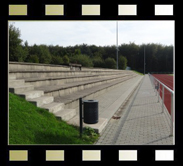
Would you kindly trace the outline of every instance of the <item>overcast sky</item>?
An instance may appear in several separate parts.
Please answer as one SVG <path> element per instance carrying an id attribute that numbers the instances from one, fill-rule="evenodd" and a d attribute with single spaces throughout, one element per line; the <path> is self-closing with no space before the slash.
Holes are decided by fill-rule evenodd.
<path id="1" fill-rule="evenodd" d="M 116 45 L 116 21 L 10 21 L 11 24 L 13 22 L 15 27 L 19 28 L 21 34 L 21 38 L 24 43 L 27 39 L 29 45 L 37 44 L 38 45 L 40 44 L 66 46 L 73 46 L 77 44 L 82 44 L 84 43 L 90 45 L 102 46 L 111 45 Z M 156 43 L 166 45 L 174 45 L 174 21 L 118 21 L 118 45 L 125 43 L 127 44 L 131 42 L 138 44 Z"/>

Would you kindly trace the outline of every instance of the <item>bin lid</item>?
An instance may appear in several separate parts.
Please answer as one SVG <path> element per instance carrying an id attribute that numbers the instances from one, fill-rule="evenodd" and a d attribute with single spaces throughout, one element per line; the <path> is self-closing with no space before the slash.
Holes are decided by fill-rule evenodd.
<path id="1" fill-rule="evenodd" d="M 98 100 L 83 100 L 83 102 L 91 103 L 96 102 L 98 102 Z"/>

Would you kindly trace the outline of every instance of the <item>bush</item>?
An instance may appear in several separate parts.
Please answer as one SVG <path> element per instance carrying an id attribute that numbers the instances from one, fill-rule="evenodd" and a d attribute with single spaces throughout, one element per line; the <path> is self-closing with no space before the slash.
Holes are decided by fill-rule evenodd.
<path id="1" fill-rule="evenodd" d="M 29 62 L 35 63 L 39 63 L 39 59 L 37 55 L 30 55 L 29 60 Z"/>
<path id="2" fill-rule="evenodd" d="M 101 68 L 105 67 L 105 64 L 103 60 L 99 57 L 95 58 L 93 60 L 93 66 L 95 67 L 99 67 Z"/>
<path id="3" fill-rule="evenodd" d="M 63 63 L 65 64 L 69 64 L 70 61 L 69 60 L 68 56 L 66 54 L 63 58 Z"/>
<path id="4" fill-rule="evenodd" d="M 112 58 L 107 58 L 105 61 L 105 67 L 107 68 L 116 69 L 116 61 Z"/>
<path id="5" fill-rule="evenodd" d="M 71 59 L 71 63 L 75 63 L 80 64 L 83 66 L 88 67 L 93 67 L 93 63 L 91 59 L 91 58 L 86 55 L 82 54 L 80 54 L 73 56 Z"/>
<path id="6" fill-rule="evenodd" d="M 98 135 L 93 128 L 89 127 L 85 127 L 84 130 L 84 132 L 83 133 L 89 136 L 95 137 L 99 136 Z"/>
<path id="7" fill-rule="evenodd" d="M 59 56 L 52 56 L 51 64 L 57 64 L 58 65 L 63 64 L 63 59 Z"/>
<path id="8" fill-rule="evenodd" d="M 120 56 L 119 59 L 119 69 L 125 70 L 127 66 L 127 61 L 126 57 L 122 56 Z"/>

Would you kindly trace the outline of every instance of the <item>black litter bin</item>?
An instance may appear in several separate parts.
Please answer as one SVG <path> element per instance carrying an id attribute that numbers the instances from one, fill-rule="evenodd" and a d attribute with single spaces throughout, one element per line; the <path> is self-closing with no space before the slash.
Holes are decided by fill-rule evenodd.
<path id="1" fill-rule="evenodd" d="M 84 123 L 91 124 L 99 123 L 98 122 L 98 101 L 94 100 L 84 100 L 83 103 L 84 111 L 83 109 L 84 115 Z"/>

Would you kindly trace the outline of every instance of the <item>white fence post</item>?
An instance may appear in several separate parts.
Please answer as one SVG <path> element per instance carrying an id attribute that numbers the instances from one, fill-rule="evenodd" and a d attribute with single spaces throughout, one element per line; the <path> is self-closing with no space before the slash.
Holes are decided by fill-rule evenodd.
<path id="1" fill-rule="evenodd" d="M 158 101 L 159 103 L 160 93 L 160 83 L 158 81 Z"/>
<path id="2" fill-rule="evenodd" d="M 174 117 L 173 104 L 173 93 L 171 93 L 171 125 L 170 132 L 170 136 L 173 136 L 173 129 Z"/>
<path id="3" fill-rule="evenodd" d="M 164 86 L 162 86 L 162 114 L 164 111 Z"/>

